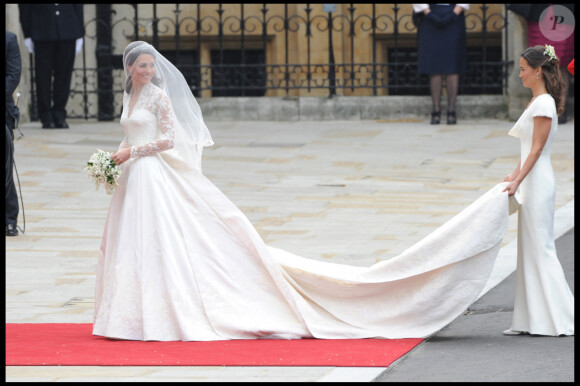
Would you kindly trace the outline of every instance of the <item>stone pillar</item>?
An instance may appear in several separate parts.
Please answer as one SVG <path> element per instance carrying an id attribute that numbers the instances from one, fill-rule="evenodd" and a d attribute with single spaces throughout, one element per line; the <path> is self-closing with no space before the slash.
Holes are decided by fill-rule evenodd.
<path id="1" fill-rule="evenodd" d="M 513 120 L 517 120 L 526 107 L 531 97 L 531 91 L 523 87 L 522 81 L 519 77 L 519 73 L 520 69 L 519 62 L 522 52 L 528 47 L 527 30 L 527 21 L 519 15 L 511 11 L 508 11 L 508 48 L 508 60 L 513 60 L 513 65 L 508 66 L 508 119 Z"/>

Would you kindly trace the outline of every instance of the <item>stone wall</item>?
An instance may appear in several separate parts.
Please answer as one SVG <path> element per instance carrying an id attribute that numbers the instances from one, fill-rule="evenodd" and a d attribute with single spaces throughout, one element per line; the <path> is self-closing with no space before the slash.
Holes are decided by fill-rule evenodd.
<path id="1" fill-rule="evenodd" d="M 339 119 L 343 120 L 372 119 L 427 119 L 431 111 L 431 99 L 427 96 L 337 96 L 333 98 L 322 96 L 305 96 L 275 97 L 238 97 L 200 98 L 199 102 L 206 118 L 214 120 L 326 120 Z M 531 99 L 531 91 L 523 87 L 519 75 L 519 56 L 527 46 L 526 20 L 509 10 L 508 39 L 508 59 L 514 62 L 508 69 L 508 83 L 507 92 L 503 95 L 457 95 L 457 119 L 494 118 L 516 120 Z M 18 91 L 22 92 L 19 104 L 22 122 L 29 122 L 30 90 L 30 56 L 24 45 L 24 37 L 20 26 L 18 8 L 17 4 L 6 4 L 6 29 L 17 34 L 21 48 L 23 71 Z M 89 66 L 94 60 L 94 55 L 89 55 L 96 50 L 94 39 L 85 39 L 85 50 Z M 85 9 L 85 21 L 94 18 L 95 4 L 86 4 Z M 574 98 L 568 98 L 568 117 L 573 111 Z M 442 96 L 443 121 L 446 113 L 446 97 Z M 77 55 L 75 67 L 82 67 L 82 57 Z M 87 26 L 87 33 L 94 34 L 94 26 Z M 82 103 L 82 98 L 75 98 L 68 103 Z M 91 100 L 94 106 L 96 101 Z"/>
<path id="2" fill-rule="evenodd" d="M 528 47 L 527 30 L 527 23 L 524 18 L 508 10 L 510 23 L 508 25 L 508 60 L 512 60 L 513 64 L 508 69 L 508 88 L 507 92 L 509 96 L 507 109 L 509 120 L 517 120 L 527 105 L 531 97 L 531 91 L 523 87 L 522 81 L 519 77 L 519 62 L 522 52 Z"/>
<path id="3" fill-rule="evenodd" d="M 264 97 L 233 97 L 203 98 L 198 100 L 205 119 L 212 120 L 262 120 L 281 121 L 352 120 L 421 120 L 430 119 L 432 104 L 430 96 L 380 96 L 372 97 L 338 96 L 333 98 L 323 97 L 302 97 L 286 98 Z M 508 98 L 500 95 L 474 95 L 463 96 L 459 95 L 456 102 L 456 111 L 458 119 L 468 119 L 489 118 L 504 119 L 508 118 Z M 444 123 L 447 110 L 446 105 L 446 98 L 442 97 L 441 106 L 442 120 Z"/>

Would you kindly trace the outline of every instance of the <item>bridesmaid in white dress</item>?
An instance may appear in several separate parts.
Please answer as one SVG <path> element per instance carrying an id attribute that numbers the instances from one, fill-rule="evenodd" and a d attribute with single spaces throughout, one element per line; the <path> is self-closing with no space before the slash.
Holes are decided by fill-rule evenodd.
<path id="1" fill-rule="evenodd" d="M 558 113 L 563 112 L 565 103 L 564 85 L 560 72 L 559 61 L 552 47 L 539 45 L 525 49 L 520 60 L 520 76 L 524 86 L 532 90 L 533 98 L 509 134 L 520 138 L 521 146 L 521 159 L 514 172 L 503 180 L 510 183 L 505 189 L 511 196 L 519 189 L 521 205 L 518 216 L 518 236 L 515 298 L 513 317 L 510 329 L 503 332 L 507 335 L 519 335 L 524 333 L 553 336 L 566 335 L 574 335 L 574 297 L 567 283 L 561 266 L 556 254 L 554 235 L 555 181 L 550 158 L 552 141 L 557 129 Z"/>
<path id="2" fill-rule="evenodd" d="M 425 337 L 436 332 L 462 314 L 477 298 L 487 283 L 508 225 L 508 193 L 502 191 L 508 182 L 500 183 L 434 232 L 394 258 L 366 267 L 357 267 L 306 259 L 266 245 L 244 214 L 213 184 L 201 172 L 201 149 L 213 143 L 191 90 L 180 72 L 150 45 L 144 42 L 132 42 L 125 50 L 123 60 L 127 78 L 121 120 L 125 138 L 112 158 L 124 170 L 112 196 L 101 245 L 96 278 L 93 334 L 117 339 L 205 341 L 210 340 L 271 338 L 311 338 L 340 339 Z"/>

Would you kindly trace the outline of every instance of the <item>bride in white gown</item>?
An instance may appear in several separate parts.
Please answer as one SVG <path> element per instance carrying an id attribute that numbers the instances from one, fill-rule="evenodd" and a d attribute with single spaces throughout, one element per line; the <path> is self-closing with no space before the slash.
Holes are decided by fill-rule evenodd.
<path id="1" fill-rule="evenodd" d="M 439 330 L 466 310 L 484 288 L 495 261 L 508 221 L 508 194 L 502 191 L 508 183 L 499 184 L 437 230 L 395 258 L 367 267 L 355 267 L 306 259 L 266 245 L 244 214 L 213 184 L 201 174 L 201 149 L 213 143 L 194 98 L 180 72 L 146 42 L 133 42 L 125 50 L 123 60 L 127 77 L 121 122 L 126 137 L 112 159 L 124 169 L 112 198 L 102 240 L 96 280 L 93 334 L 113 338 L 135 340 L 173 340 L 194 341 L 267 338 L 319 338 L 332 339 L 425 337 Z"/>

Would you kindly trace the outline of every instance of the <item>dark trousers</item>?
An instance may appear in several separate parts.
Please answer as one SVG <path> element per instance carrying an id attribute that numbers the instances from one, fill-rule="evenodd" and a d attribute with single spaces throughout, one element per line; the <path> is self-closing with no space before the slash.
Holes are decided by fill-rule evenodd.
<path id="1" fill-rule="evenodd" d="M 66 118 L 66 105 L 69 97 L 75 54 L 75 39 L 68 40 L 48 41 L 34 41 L 35 55 L 35 64 L 37 95 L 37 105 L 39 118 L 43 123 L 54 122 L 63 122 Z"/>
<path id="2" fill-rule="evenodd" d="M 13 148 L 14 150 L 13 141 L 13 129 L 6 124 L 6 196 L 6 201 L 5 213 L 6 221 L 5 225 L 11 224 L 16 225 L 19 211 L 18 200 L 13 177 Z"/>

